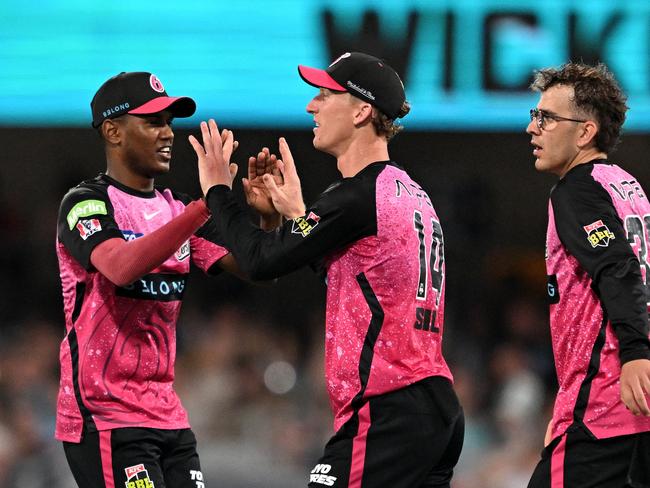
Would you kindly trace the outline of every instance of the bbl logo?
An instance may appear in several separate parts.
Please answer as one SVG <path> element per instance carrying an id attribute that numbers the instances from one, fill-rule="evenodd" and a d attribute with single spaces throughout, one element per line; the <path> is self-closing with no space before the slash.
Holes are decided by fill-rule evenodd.
<path id="1" fill-rule="evenodd" d="M 321 217 L 310 211 L 307 217 L 298 217 L 293 220 L 292 229 L 292 233 L 296 234 L 300 234 L 304 237 L 307 237 L 310 233 L 318 224 L 321 218 Z"/>
<path id="2" fill-rule="evenodd" d="M 606 247 L 609 245 L 610 239 L 615 239 L 615 236 L 601 220 L 597 220 L 591 224 L 583 227 L 587 234 L 588 241 L 594 249 L 598 246 L 602 247 Z"/>
<path id="3" fill-rule="evenodd" d="M 127 480 L 125 484 L 126 488 L 155 488 L 153 481 L 150 480 L 148 473 L 143 464 L 138 465 L 125 468 Z"/>
<path id="4" fill-rule="evenodd" d="M 87 219 L 83 220 L 80 220 L 76 223 L 76 227 L 82 239 L 85 240 L 92 235 L 102 230 L 101 224 L 98 219 Z"/>

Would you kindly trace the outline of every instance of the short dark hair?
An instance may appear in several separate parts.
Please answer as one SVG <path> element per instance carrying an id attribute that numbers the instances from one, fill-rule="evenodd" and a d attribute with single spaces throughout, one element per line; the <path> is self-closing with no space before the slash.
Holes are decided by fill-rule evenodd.
<path id="1" fill-rule="evenodd" d="M 613 151 L 619 142 L 621 129 L 626 117 L 626 112 L 628 108 L 626 104 L 627 97 L 623 92 L 613 75 L 602 62 L 594 66 L 581 63 L 569 62 L 557 68 L 547 68 L 536 71 L 534 79 L 530 87 L 533 91 L 542 92 L 556 85 L 566 85 L 574 88 L 574 96 L 571 102 L 578 111 L 587 116 L 596 118 L 599 128 L 594 141 L 598 149 L 606 153 Z"/>
<path id="2" fill-rule="evenodd" d="M 378 109 L 377 109 L 375 117 L 373 114 L 372 120 L 373 126 L 378 135 L 387 137 L 386 138 L 388 142 L 396 135 L 403 130 L 403 126 L 399 124 L 393 119 L 390 118 Z M 397 117 L 401 118 L 407 115 L 410 111 L 410 105 L 408 101 L 404 101 L 399 112 Z"/>

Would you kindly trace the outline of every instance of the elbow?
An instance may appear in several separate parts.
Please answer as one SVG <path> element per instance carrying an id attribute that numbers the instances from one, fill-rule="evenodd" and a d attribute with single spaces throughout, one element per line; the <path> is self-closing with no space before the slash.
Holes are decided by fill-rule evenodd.
<path id="1" fill-rule="evenodd" d="M 136 279 L 132 279 L 121 277 L 112 277 L 104 275 L 108 280 L 109 281 L 117 287 L 120 288 L 125 287 L 136 281 Z"/>
<path id="2" fill-rule="evenodd" d="M 267 269 L 261 268 L 256 268 L 252 269 L 249 269 L 247 273 L 250 280 L 257 282 L 264 282 L 272 280 L 278 277 L 278 275 L 274 273 Z"/>
<path id="3" fill-rule="evenodd" d="M 244 266 L 244 270 L 249 280 L 256 282 L 264 282 L 272 280 L 278 278 L 281 274 L 271 265 L 260 262 L 255 263 L 249 262 Z"/>

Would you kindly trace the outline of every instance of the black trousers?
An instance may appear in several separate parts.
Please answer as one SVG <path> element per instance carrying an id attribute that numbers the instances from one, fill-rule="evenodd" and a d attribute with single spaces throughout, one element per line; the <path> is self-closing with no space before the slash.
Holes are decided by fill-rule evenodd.
<path id="1" fill-rule="evenodd" d="M 63 442 L 64 449 L 67 460 L 77 484 L 81 488 L 205 488 L 196 447 L 196 439 L 191 429 L 165 430 L 145 428 L 121 428 L 107 431 L 85 433 L 81 443 Z"/>
<path id="2" fill-rule="evenodd" d="M 582 428 L 574 428 L 554 440 L 542 451 L 542 455 L 527 488 L 650 488 L 650 432 L 602 439 L 595 439 Z"/>
<path id="3" fill-rule="evenodd" d="M 355 414 L 327 443 L 323 455 L 311 471 L 309 487 L 366 488 L 449 488 L 451 478 L 462 448 L 464 432 L 464 415 L 450 382 L 444 378 L 432 377 L 397 391 L 371 398 L 356 410 Z"/>

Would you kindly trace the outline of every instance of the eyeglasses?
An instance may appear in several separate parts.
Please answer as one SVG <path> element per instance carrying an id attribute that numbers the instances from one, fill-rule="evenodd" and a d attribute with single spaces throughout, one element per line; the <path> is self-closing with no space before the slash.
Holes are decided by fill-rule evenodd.
<path id="1" fill-rule="evenodd" d="M 587 121 L 586 120 L 582 120 L 564 117 L 558 115 L 550 114 L 544 111 L 537 108 L 530 109 L 530 120 L 536 120 L 536 123 L 539 129 L 547 130 L 551 129 L 555 126 L 557 122 L 564 121 L 569 121 L 582 123 Z"/>

